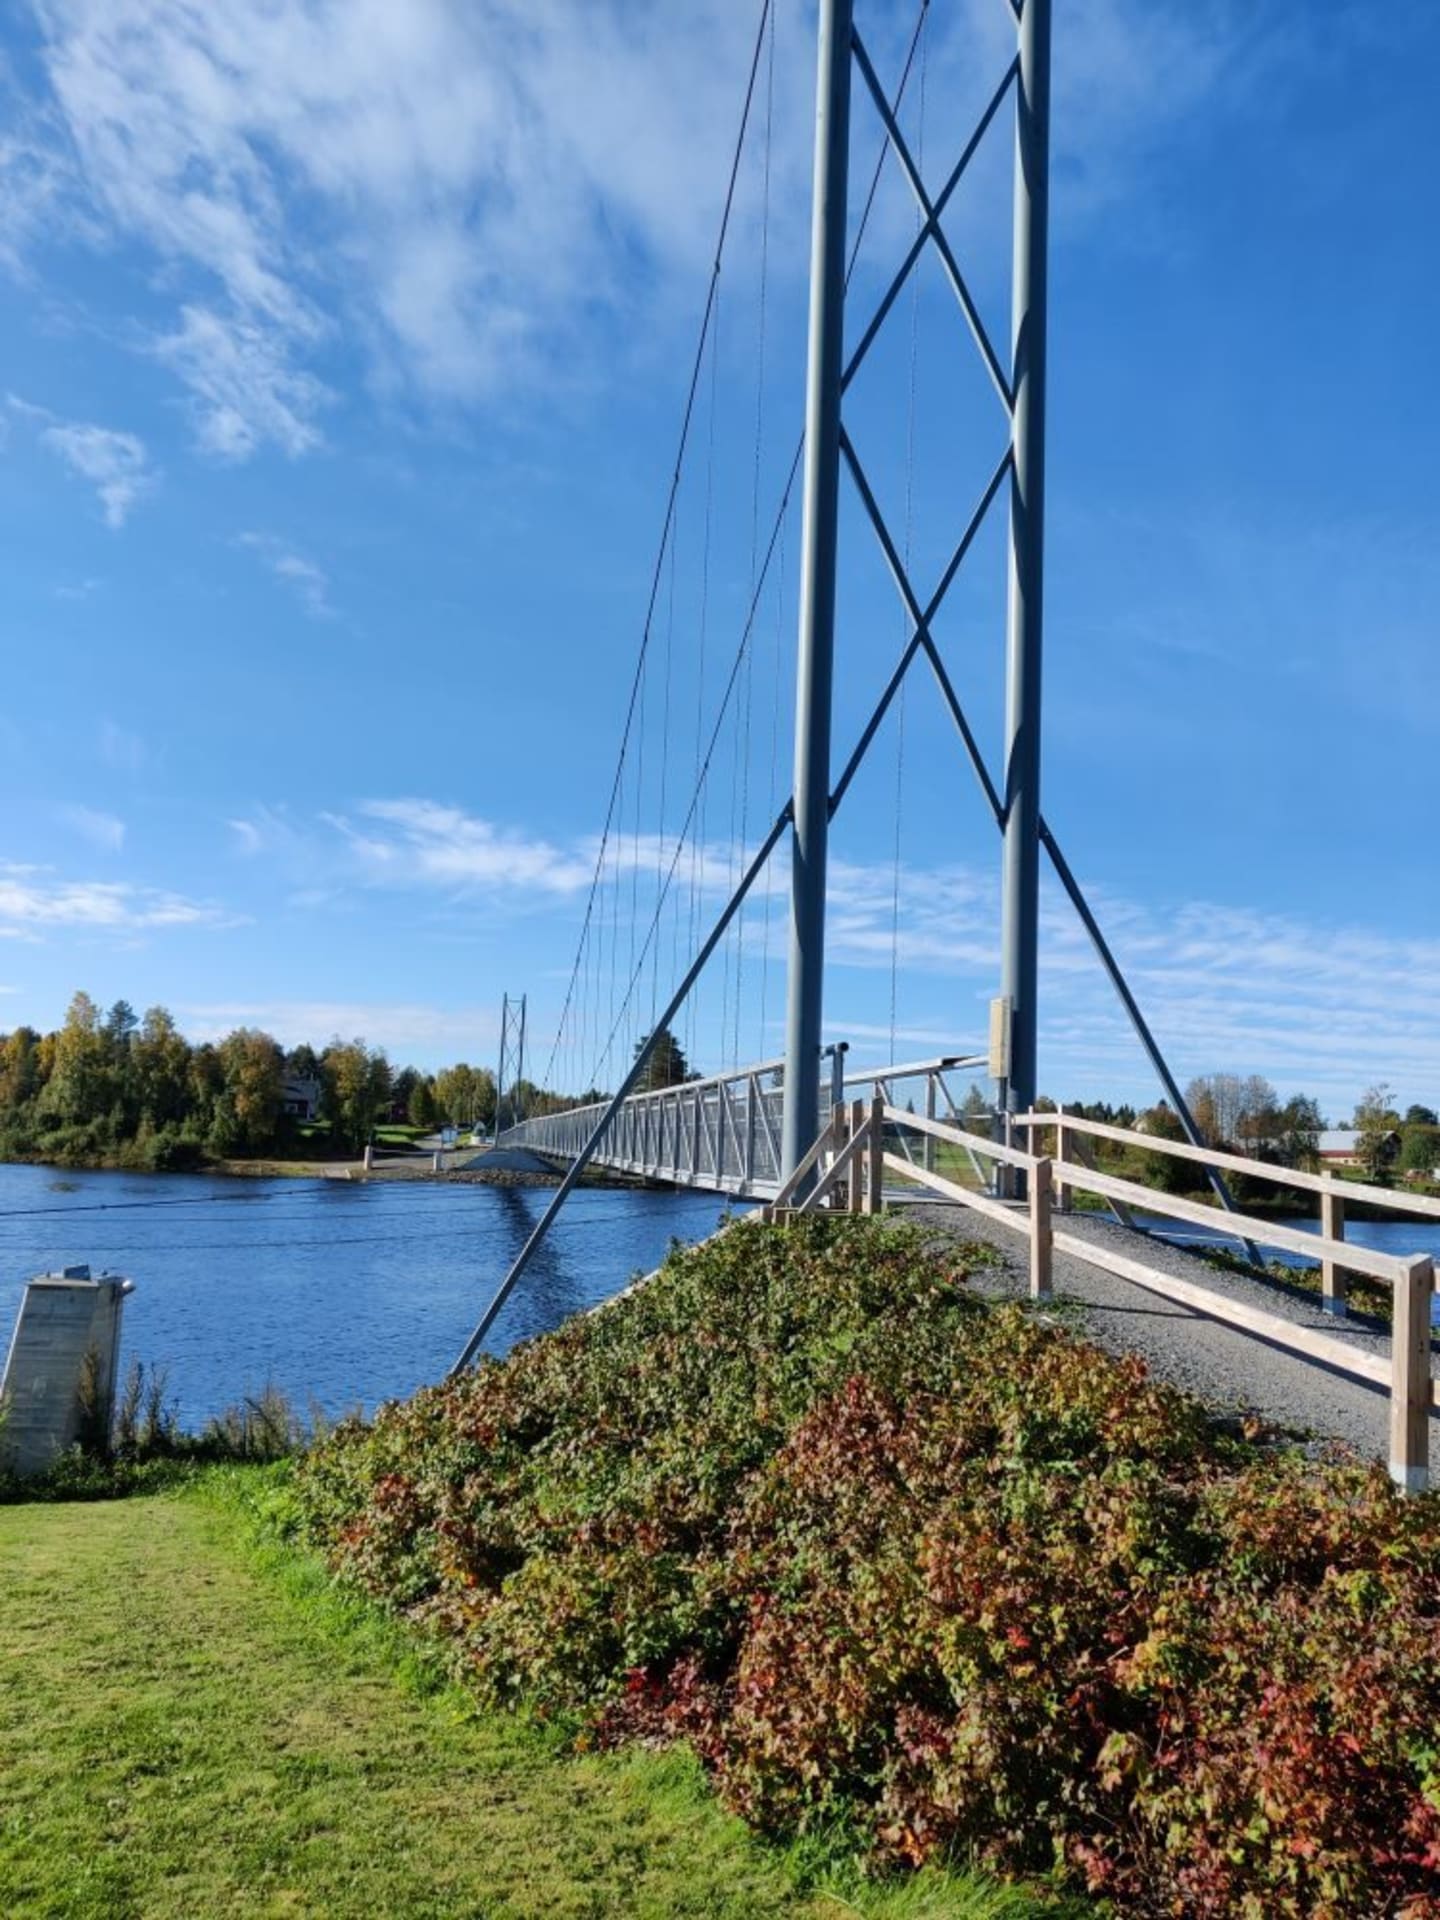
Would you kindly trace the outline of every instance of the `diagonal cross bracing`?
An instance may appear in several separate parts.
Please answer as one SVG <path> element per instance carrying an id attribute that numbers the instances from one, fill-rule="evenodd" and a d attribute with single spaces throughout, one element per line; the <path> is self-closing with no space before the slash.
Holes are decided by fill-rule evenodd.
<path id="1" fill-rule="evenodd" d="M 931 622 L 956 573 L 962 554 L 957 553 L 927 609 L 921 609 L 908 575 L 850 439 L 842 430 L 842 452 L 913 627 L 912 638 L 846 770 L 843 784 L 847 785 L 917 650 L 923 649 L 970 758 L 971 764 L 998 826 L 1004 827 L 1004 807 L 931 634 Z M 973 537 L 1011 464 L 1011 456 L 1008 449 L 972 519 L 965 544 Z M 835 805 L 844 790 L 838 788 Z"/>
<path id="2" fill-rule="evenodd" d="M 936 198 L 885 294 L 880 301 L 858 344 L 849 358 L 842 377 L 842 390 L 848 388 L 906 283 L 990 125 L 1003 103 L 1019 71 L 1018 55 L 1010 64 L 940 193 Z M 1008 397 L 1009 385 L 1005 381 L 1004 390 Z"/>
<path id="3" fill-rule="evenodd" d="M 1014 398 L 1010 383 L 1003 369 L 941 225 L 938 211 L 931 201 L 858 32 L 851 33 L 854 55 L 908 184 L 925 220 L 920 232 L 936 249 L 976 344 L 1008 415 L 1013 412 Z M 1008 74 L 999 97 L 1008 89 Z"/>

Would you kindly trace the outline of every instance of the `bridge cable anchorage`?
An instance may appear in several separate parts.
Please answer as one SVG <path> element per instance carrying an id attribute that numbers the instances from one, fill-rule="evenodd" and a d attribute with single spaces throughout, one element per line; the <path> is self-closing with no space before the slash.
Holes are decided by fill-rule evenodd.
<path id="1" fill-rule="evenodd" d="M 743 150 L 772 0 L 763 0 L 721 215 L 716 249 L 683 411 L 678 444 L 650 585 L 640 645 L 641 657 L 648 647 L 680 485 L 692 419 L 717 290 L 722 259 L 729 232 Z M 615 787 L 613 782 L 605 827 L 590 886 L 585 918 L 588 926 L 603 868 L 605 844 L 615 807 Z M 560 1037 L 573 995 L 580 960 L 578 947 L 544 1081 L 548 1085 Z M 632 679 L 621 753 L 633 718 L 640 666 L 639 658 Z"/>

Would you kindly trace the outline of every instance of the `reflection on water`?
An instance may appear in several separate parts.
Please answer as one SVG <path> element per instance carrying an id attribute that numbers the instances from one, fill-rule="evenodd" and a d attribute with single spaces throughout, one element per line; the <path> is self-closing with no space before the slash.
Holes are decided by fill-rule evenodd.
<path id="1" fill-rule="evenodd" d="M 7 1337 L 29 1276 L 82 1261 L 128 1275 L 137 1287 L 126 1308 L 125 1355 L 166 1366 L 184 1425 L 192 1426 L 240 1395 L 272 1380 L 303 1405 L 313 1399 L 329 1414 L 399 1396 L 444 1373 L 551 1197 L 547 1190 L 301 1180 L 238 1181 L 217 1176 L 153 1176 L 112 1173 L 57 1174 L 53 1169 L 0 1165 L 0 1337 Z M 575 1194 L 505 1308 L 488 1345 L 497 1352 L 608 1296 L 662 1259 L 671 1237 L 694 1241 L 714 1230 L 725 1205 L 717 1196 L 582 1189 Z"/>

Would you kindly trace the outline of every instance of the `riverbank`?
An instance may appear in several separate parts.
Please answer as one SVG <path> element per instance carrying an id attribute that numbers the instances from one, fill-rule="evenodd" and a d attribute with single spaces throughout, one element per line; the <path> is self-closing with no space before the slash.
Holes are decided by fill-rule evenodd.
<path id="1" fill-rule="evenodd" d="M 678 1754 L 578 1755 L 563 1729 L 480 1712 L 423 1660 L 415 1641 L 330 1585 L 318 1565 L 257 1535 L 257 1518 L 278 1496 L 274 1474 L 230 1471 L 168 1498 L 0 1509 L 0 1767 L 7 1788 L 0 1830 L 0 1911 L 12 1917 L 64 1914 L 75 1920 L 307 1914 L 338 1920 L 381 1914 L 574 1920 L 599 1914 L 756 1920 L 770 1915 L 887 1920 L 1020 1920 L 1048 1908 L 957 1877 L 899 1890 L 863 1886 L 809 1854 L 767 1847 L 717 1807 L 693 1760 Z"/>

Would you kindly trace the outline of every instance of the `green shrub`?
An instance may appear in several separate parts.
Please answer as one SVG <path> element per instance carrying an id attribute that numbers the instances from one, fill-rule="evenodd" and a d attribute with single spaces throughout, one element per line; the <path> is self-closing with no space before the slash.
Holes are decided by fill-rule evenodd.
<path id="1" fill-rule="evenodd" d="M 876 1859 L 915 1864 L 961 1852 L 1011 1872 L 1050 1872 L 1137 1911 L 1208 1916 L 1440 1914 L 1440 1500 L 1401 1501 L 1379 1471 L 1256 1453 L 1222 1437 L 1194 1403 L 1018 1307 L 988 1308 L 910 1230 L 842 1220 L 743 1228 L 671 1259 L 658 1279 L 611 1307 L 329 1436 L 301 1463 L 296 1488 L 305 1527 L 344 1575 L 430 1630 L 483 1697 L 585 1714 L 589 1740 L 687 1739 L 701 1752 L 729 1803 L 772 1833 L 853 1832 Z"/>

